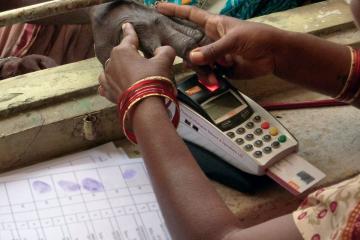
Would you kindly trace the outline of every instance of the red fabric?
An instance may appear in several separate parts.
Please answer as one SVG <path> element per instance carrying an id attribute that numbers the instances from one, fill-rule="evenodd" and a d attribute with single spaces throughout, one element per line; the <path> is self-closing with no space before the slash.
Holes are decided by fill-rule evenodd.
<path id="1" fill-rule="evenodd" d="M 22 57 L 27 54 L 27 53 L 33 44 L 37 37 L 42 27 L 38 25 L 28 24 L 15 24 L 15 25 L 3 27 L 0 28 L 0 57 L 7 57 L 11 56 L 18 57 Z"/>

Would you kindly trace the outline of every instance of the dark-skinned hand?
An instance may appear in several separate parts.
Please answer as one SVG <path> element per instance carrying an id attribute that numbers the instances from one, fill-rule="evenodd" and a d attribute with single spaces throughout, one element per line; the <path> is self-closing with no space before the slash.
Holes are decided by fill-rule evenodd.
<path id="1" fill-rule="evenodd" d="M 231 78 L 252 78 L 272 73 L 276 73 L 276 68 L 277 54 L 281 52 L 284 45 L 282 39 L 286 35 L 285 31 L 260 23 L 244 21 L 229 17 L 212 14 L 195 7 L 185 6 L 180 6 L 168 3 L 158 3 L 157 10 L 161 13 L 171 17 L 178 17 L 192 22 L 202 28 L 205 33 L 214 43 L 204 45 L 192 51 L 189 55 L 190 61 L 195 65 L 209 65 L 218 64 L 223 66 L 224 73 Z"/>
<path id="2" fill-rule="evenodd" d="M 155 49 L 153 57 L 148 59 L 140 55 L 138 51 L 139 45 L 139 39 L 132 25 L 126 22 L 123 27 L 124 36 L 120 44 L 112 50 L 110 59 L 105 67 L 105 71 L 100 75 L 99 80 L 100 84 L 99 91 L 100 95 L 115 103 L 121 94 L 128 89 L 131 85 L 144 78 L 152 76 L 163 76 L 171 79 L 172 75 L 172 65 L 176 55 L 174 49 L 168 46 L 163 46 Z"/>
<path id="3" fill-rule="evenodd" d="M 52 58 L 46 56 L 33 54 L 34 55 L 30 55 L 20 58 L 11 58 L 7 60 L 5 60 L 3 64 L 1 64 L 0 80 L 1 79 L 3 79 L 32 72 L 49 68 L 54 67 L 58 65 Z"/>
<path id="4" fill-rule="evenodd" d="M 203 33 L 196 25 L 185 20 L 181 20 L 177 18 L 170 18 L 158 13 L 155 9 L 149 8 L 134 2 L 124 0 L 111 3 L 103 4 L 92 8 L 90 12 L 92 25 L 94 34 L 95 48 L 96 54 L 103 66 L 110 55 L 112 48 L 118 45 L 122 37 L 122 32 L 121 27 L 123 23 L 131 23 L 133 26 L 139 38 L 139 47 L 143 52 L 146 57 L 154 57 L 155 51 L 158 47 L 168 45 L 174 48 L 178 56 L 186 59 L 189 51 L 199 46 L 201 42 L 207 40 Z"/>

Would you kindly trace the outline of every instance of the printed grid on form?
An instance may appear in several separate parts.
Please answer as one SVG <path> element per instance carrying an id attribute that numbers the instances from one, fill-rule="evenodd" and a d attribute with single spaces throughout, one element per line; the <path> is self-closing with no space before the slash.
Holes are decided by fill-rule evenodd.
<path id="1" fill-rule="evenodd" d="M 95 240 L 99 239 L 110 240 L 125 240 L 170 239 L 143 163 L 141 159 L 129 159 L 123 151 L 118 151 L 112 143 L 87 151 L 45 163 L 40 164 L 0 176 L 0 240 Z"/>

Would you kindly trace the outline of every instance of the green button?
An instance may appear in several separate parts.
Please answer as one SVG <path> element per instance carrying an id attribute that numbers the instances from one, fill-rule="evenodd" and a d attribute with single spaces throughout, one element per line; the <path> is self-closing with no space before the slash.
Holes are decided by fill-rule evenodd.
<path id="1" fill-rule="evenodd" d="M 285 135 L 282 135 L 278 137 L 278 141 L 281 143 L 282 143 L 286 142 L 287 138 Z"/>

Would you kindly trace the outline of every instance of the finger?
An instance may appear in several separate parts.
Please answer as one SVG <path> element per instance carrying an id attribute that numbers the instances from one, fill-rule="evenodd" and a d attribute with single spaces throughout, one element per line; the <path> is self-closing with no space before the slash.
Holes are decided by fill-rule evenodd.
<path id="1" fill-rule="evenodd" d="M 226 54 L 228 55 L 223 56 L 219 59 L 216 61 L 220 66 L 227 67 L 231 67 L 234 63 L 230 54 Z"/>
<path id="2" fill-rule="evenodd" d="M 227 35 L 212 43 L 202 47 L 196 49 L 191 52 L 190 53 L 189 57 L 192 63 L 200 65 L 210 64 L 225 56 L 230 53 L 231 53 L 236 50 L 236 44 L 235 46 L 236 41 L 233 40 L 230 35 Z"/>
<path id="3" fill-rule="evenodd" d="M 195 7 L 185 6 L 180 6 L 175 4 L 165 3 L 159 3 L 156 7 L 157 10 L 161 13 L 168 16 L 176 17 L 188 20 L 198 25 L 203 28 L 205 28 L 207 21 L 207 20 L 213 15 L 205 11 Z"/>
<path id="4" fill-rule="evenodd" d="M 173 19 L 169 19 L 168 21 L 170 26 L 176 30 L 188 36 L 189 37 L 193 38 L 196 42 L 200 42 L 204 36 L 204 33 L 198 29 L 197 28 L 196 26 L 191 27 L 184 24 L 184 22 L 189 22 L 181 19 L 175 18 Z M 178 20 L 175 20 L 176 19 Z"/>
<path id="5" fill-rule="evenodd" d="M 188 20 L 183 19 L 176 17 L 169 17 L 171 20 L 175 22 L 188 27 L 196 29 L 201 29 L 198 25 Z"/>
<path id="6" fill-rule="evenodd" d="M 102 72 L 99 77 L 99 84 L 107 91 L 112 93 L 112 95 L 117 95 L 115 94 L 121 92 L 121 88 L 113 81 L 109 75 L 107 77 L 105 73 L 106 72 Z"/>
<path id="7" fill-rule="evenodd" d="M 104 91 L 109 91 L 113 88 L 109 85 L 109 81 L 108 81 L 104 72 L 102 72 L 99 77 L 99 82 L 100 86 L 101 86 L 106 90 Z"/>
<path id="8" fill-rule="evenodd" d="M 101 96 L 105 97 L 105 91 L 103 87 L 102 86 L 101 84 L 98 88 L 98 94 Z"/>
<path id="9" fill-rule="evenodd" d="M 25 60 L 23 59 L 20 64 L 19 66 L 19 70 L 20 70 L 22 74 L 24 74 L 36 71 L 41 70 L 41 69 L 39 65 L 41 64 L 36 61 L 30 60 Z"/>
<path id="10" fill-rule="evenodd" d="M 142 34 L 139 34 L 140 42 L 140 48 L 143 53 L 144 53 L 145 57 L 150 58 L 154 56 L 154 53 L 157 48 L 161 46 L 161 41 L 159 37 L 160 36 L 155 35 L 155 34 L 149 37 L 150 36 L 142 36 Z"/>
<path id="11" fill-rule="evenodd" d="M 160 63 L 164 64 L 164 67 L 168 68 L 172 66 L 176 56 L 176 52 L 175 51 L 172 47 L 168 46 L 164 46 L 157 48 L 155 51 L 155 56 L 151 59 L 159 61 Z"/>
<path id="12" fill-rule="evenodd" d="M 98 79 L 100 85 L 98 89 L 99 94 L 104 97 L 108 99 L 110 101 L 116 103 L 116 91 L 113 86 L 111 86 L 110 81 L 108 81 L 104 72 L 102 72 L 99 77 L 99 81 Z"/>
<path id="13" fill-rule="evenodd" d="M 233 68 L 233 71 L 228 74 L 230 77 L 240 79 L 250 79 L 266 75 L 272 72 L 273 72 L 273 67 L 274 67 L 271 59 L 252 60 L 248 60 L 242 59 L 240 62 L 238 58 L 236 68 Z"/>
<path id="14" fill-rule="evenodd" d="M 165 30 L 166 28 L 166 33 L 161 40 L 162 45 L 166 45 L 170 46 L 174 48 L 178 56 L 184 59 L 188 59 L 189 53 L 194 48 L 198 47 L 197 41 L 191 37 L 188 36 L 182 33 L 177 31 L 171 27 L 166 25 Z"/>
<path id="15" fill-rule="evenodd" d="M 44 69 L 55 67 L 59 65 L 52 59 L 50 58 L 44 58 L 46 59 L 41 59 L 40 62 L 40 66 L 43 70 Z"/>
<path id="16" fill-rule="evenodd" d="M 197 75 L 199 80 L 202 80 L 206 82 L 209 76 L 212 72 L 212 68 L 208 65 L 198 66 L 200 65 L 195 65 L 190 62 L 186 60 L 184 60 L 184 64 L 185 63 L 187 68 L 191 68 L 192 70 L 196 72 Z"/>
<path id="17" fill-rule="evenodd" d="M 126 47 L 130 47 L 136 49 L 134 50 L 138 50 L 139 46 L 139 42 L 138 37 L 135 30 L 131 24 L 130 23 L 126 23 L 122 25 L 123 34 L 123 38 L 120 44 L 120 46 Z"/>

